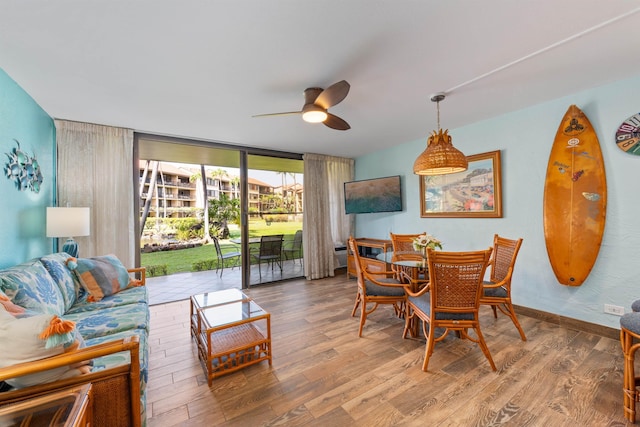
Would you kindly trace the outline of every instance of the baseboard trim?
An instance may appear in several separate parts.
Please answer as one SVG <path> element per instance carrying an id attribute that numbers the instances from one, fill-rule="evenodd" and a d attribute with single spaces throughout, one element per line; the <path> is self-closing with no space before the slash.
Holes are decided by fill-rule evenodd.
<path id="1" fill-rule="evenodd" d="M 564 327 L 598 335 L 617 340 L 620 338 L 620 333 L 619 329 L 609 327 L 595 324 L 571 318 L 538 310 L 522 306 L 514 305 L 514 309 L 518 315 L 519 314 L 556 324 Z"/>

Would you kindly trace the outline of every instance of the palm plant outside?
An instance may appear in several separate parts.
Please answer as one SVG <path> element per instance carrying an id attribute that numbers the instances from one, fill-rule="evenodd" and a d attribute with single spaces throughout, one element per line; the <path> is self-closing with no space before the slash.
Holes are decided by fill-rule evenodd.
<path id="1" fill-rule="evenodd" d="M 216 228 L 218 232 L 218 236 L 222 239 L 229 239 L 229 223 L 239 223 L 240 217 L 240 199 L 231 199 L 227 194 L 221 193 L 218 199 L 209 200 L 209 207 L 208 211 L 209 217 L 213 219 L 213 224 Z"/>
<path id="2" fill-rule="evenodd" d="M 201 164 L 200 167 L 200 173 L 193 174 L 189 177 L 190 182 L 195 182 L 200 181 L 202 186 L 203 200 L 207 200 L 208 195 L 207 184 L 207 180 L 201 178 L 206 177 L 205 165 Z M 211 242 L 209 218 L 209 215 L 203 215 L 203 220 L 204 226 L 203 239 L 207 242 Z"/>

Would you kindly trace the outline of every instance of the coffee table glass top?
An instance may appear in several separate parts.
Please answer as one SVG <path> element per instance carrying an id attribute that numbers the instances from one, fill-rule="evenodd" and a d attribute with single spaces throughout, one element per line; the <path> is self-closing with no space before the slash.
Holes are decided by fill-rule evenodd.
<path id="1" fill-rule="evenodd" d="M 0 408 L 0 426 L 42 426 L 61 427 L 75 424 L 82 417 L 83 403 L 90 392 L 91 384 L 74 387 L 32 398 L 20 402 L 9 404 Z"/>
<path id="2" fill-rule="evenodd" d="M 249 300 L 244 300 L 204 308 L 200 313 L 202 319 L 204 323 L 203 329 L 207 329 L 214 328 L 230 324 L 235 324 L 268 315 L 269 314 L 253 301 Z"/>
<path id="3" fill-rule="evenodd" d="M 210 307 L 238 301 L 249 300 L 250 298 L 240 290 L 236 288 L 224 290 L 194 295 L 193 294 L 192 299 L 198 308 Z"/>
<path id="4" fill-rule="evenodd" d="M 393 258 L 394 252 L 386 252 L 377 255 L 375 259 L 389 263 L 400 266 L 416 268 L 427 267 L 426 260 L 394 260 Z"/>

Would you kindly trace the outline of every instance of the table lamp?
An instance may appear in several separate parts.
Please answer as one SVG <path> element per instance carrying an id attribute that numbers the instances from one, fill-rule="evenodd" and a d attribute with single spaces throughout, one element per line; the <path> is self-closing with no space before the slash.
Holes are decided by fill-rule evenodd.
<path id="1" fill-rule="evenodd" d="M 68 237 L 61 250 L 74 257 L 78 257 L 78 244 L 72 237 L 87 236 L 90 234 L 90 209 L 87 207 L 47 207 L 46 214 L 46 236 L 55 238 Z"/>

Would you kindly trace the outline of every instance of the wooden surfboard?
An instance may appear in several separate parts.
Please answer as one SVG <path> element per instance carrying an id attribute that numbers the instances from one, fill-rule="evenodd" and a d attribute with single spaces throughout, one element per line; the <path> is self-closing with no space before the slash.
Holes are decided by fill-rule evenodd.
<path id="1" fill-rule="evenodd" d="M 565 114 L 558 129 L 550 155 L 545 179 L 543 213 L 545 241 L 550 262 L 559 283 L 571 286 L 580 286 L 589 274 L 596 260 L 601 244 L 605 223 L 607 193 L 604 163 L 597 135 L 585 114 L 576 105 L 571 105 Z"/>

